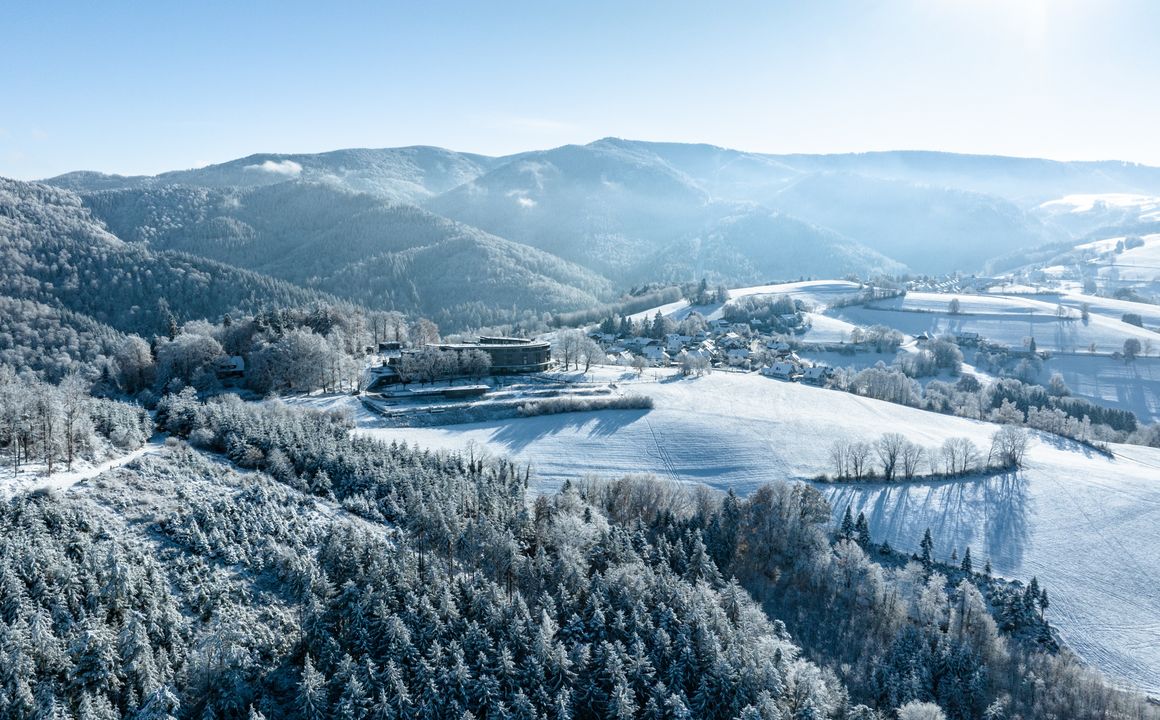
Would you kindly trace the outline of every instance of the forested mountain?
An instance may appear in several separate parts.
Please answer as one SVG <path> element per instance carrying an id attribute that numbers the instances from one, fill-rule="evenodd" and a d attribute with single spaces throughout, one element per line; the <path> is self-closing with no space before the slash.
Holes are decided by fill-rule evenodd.
<path id="1" fill-rule="evenodd" d="M 375 309 L 392 309 L 431 316 L 442 326 L 451 329 L 511 321 L 522 314 L 574 310 L 599 304 L 612 294 L 609 281 L 557 257 L 432 214 L 414 206 L 388 203 L 377 197 L 320 184 L 292 181 L 258 188 L 216 188 L 169 186 L 140 190 L 109 190 L 86 194 L 83 201 L 119 238 L 146 243 L 157 250 L 181 250 L 328 292 Z M 462 308 L 479 307 L 489 319 L 481 323 L 479 311 L 463 315 Z"/>
<path id="2" fill-rule="evenodd" d="M 764 156 L 804 173 L 827 172 L 851 173 L 867 177 L 908 182 L 914 184 L 957 189 L 1003 197 L 1025 208 L 1060 196 L 1079 193 L 1129 193 L 1160 194 L 1160 168 L 1121 161 L 1068 161 L 924 151 L 885 151 L 879 152 L 816 155 L 802 154 Z"/>
<path id="3" fill-rule="evenodd" d="M 894 180 L 871 178 L 843 172 L 810 174 L 794 182 L 768 200 L 791 215 L 832 228 L 912 268 L 922 268 L 925 272 L 944 273 L 979 268 L 982 260 L 1000 255 L 1015 247 L 1031 247 L 1060 239 L 1064 235 L 1013 204 L 996 196 Z"/>
<path id="4" fill-rule="evenodd" d="M 156 176 L 118 176 L 86 171 L 70 173 L 47 180 L 50 184 L 78 191 L 126 188 L 153 188 L 168 185 L 192 185 L 206 187 L 254 187 L 298 179 L 331 185 L 338 188 L 372 194 L 395 201 L 415 202 L 451 189 L 473 178 L 498 163 L 497 159 L 431 147 L 416 146 L 384 149 L 347 149 L 317 154 L 257 154 L 224 163 L 196 169 L 167 172 Z"/>
<path id="5" fill-rule="evenodd" d="M 59 381 L 71 371 L 84 371 L 88 374 L 95 374 L 105 359 L 113 357 L 127 338 L 124 334 L 83 315 L 34 301 L 0 296 L 0 365 L 6 365 L 18 372 L 30 371 L 43 374 L 48 380 Z"/>
<path id="6" fill-rule="evenodd" d="M 993 581 L 985 572 L 933 564 L 928 553 L 913 562 L 871 544 L 864 522 L 833 530 L 824 498 L 808 485 L 781 483 L 765 486 L 744 500 L 637 477 L 610 483 L 576 483 L 527 504 L 528 470 L 504 460 L 424 451 L 352 436 L 343 418 L 224 398 L 203 405 L 189 389 L 162 401 L 156 418 L 163 429 L 186 438 L 64 495 L 26 493 L 0 505 L 0 686 L 0 714 L 6 717 L 147 718 L 522 718 L 662 718 L 831 720 L 1153 717 L 1144 702 L 1103 686 L 1069 655 L 1055 651 L 1039 612 L 1048 603 L 1040 588 Z"/>
<path id="7" fill-rule="evenodd" d="M 1084 163 L 908 151 L 829 155 L 769 155 L 701 145 L 607 139 L 496 158 L 425 147 L 341 150 L 318 154 L 260 154 L 204 168 L 129 178 L 90 172 L 68 173 L 47 182 L 82 193 L 89 207 L 123 239 L 148 241 L 156 248 L 178 249 L 322 289 L 376 306 L 429 312 L 458 327 L 472 324 L 453 320 L 455 308 L 493 305 L 501 290 L 530 300 L 502 304 L 509 319 L 530 310 L 570 310 L 573 298 L 607 300 L 609 291 L 662 278 L 686 282 L 706 277 L 729 284 L 813 275 L 978 271 L 994 256 L 1070 238 L 1098 222 L 1135 221 L 1133 213 L 1113 213 L 1076 223 L 1071 215 L 1039 210 L 1043 202 L 1075 193 L 1134 193 L 1160 195 L 1160 169 L 1116 162 Z M 364 267 L 399 264 L 398 255 L 438 257 L 438 243 L 468 237 L 480 248 L 475 262 L 504 262 L 495 274 L 545 289 L 539 296 L 513 285 L 463 286 L 453 295 L 432 299 L 360 274 Z M 417 288 L 444 271 L 403 261 Z M 503 240 L 550 254 L 564 263 L 507 244 Z"/>
<path id="8" fill-rule="evenodd" d="M 459 188 L 430 201 L 427 206 L 445 215 L 562 256 L 625 283 L 655 279 L 659 257 L 666 277 L 686 280 L 706 274 L 736 282 L 823 272 L 833 274 L 854 268 L 853 259 L 873 261 L 858 267 L 866 273 L 901 267 L 844 236 L 792 220 L 769 221 L 770 214 L 748 203 L 720 202 L 691 176 L 659 158 L 647 145 L 606 140 L 584 146 L 571 146 L 524 155 Z M 748 213 L 766 220 L 739 225 L 735 217 Z"/>
<path id="9" fill-rule="evenodd" d="M 905 266 L 838 233 L 781 213 L 760 208 L 742 208 L 734 215 L 724 217 L 696 236 L 678 241 L 661 249 L 644 266 L 652 269 L 657 279 L 679 281 L 690 276 L 723 278 L 728 277 L 741 284 L 758 284 L 773 278 L 793 279 L 800 276 L 831 277 L 851 274 L 870 277 L 881 274 L 897 274 L 905 271 Z"/>
<path id="10" fill-rule="evenodd" d="M 511 323 L 553 312 L 592 308 L 611 295 L 611 283 L 597 274 L 541 251 L 466 227 L 441 242 L 400 251 L 375 255 L 342 267 L 311 281 L 310 285 L 375 309 L 393 309 L 429 317 L 443 328 L 458 329 Z"/>
<path id="11" fill-rule="evenodd" d="M 253 272 L 173 251 L 156 253 L 141 244 L 127 243 L 110 234 L 83 206 L 78 195 L 47 186 L 0 179 L 0 295 L 31 300 L 84 315 L 119 330 L 148 336 L 165 332 L 170 319 L 176 322 L 209 317 L 215 319 L 231 311 L 254 311 L 265 307 L 303 305 L 328 299 L 325 295 Z"/>

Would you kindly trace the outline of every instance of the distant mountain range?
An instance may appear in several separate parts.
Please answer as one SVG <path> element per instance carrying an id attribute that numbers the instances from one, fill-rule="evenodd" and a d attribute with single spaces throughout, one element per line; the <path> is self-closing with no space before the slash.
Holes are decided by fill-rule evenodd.
<path id="1" fill-rule="evenodd" d="M 981 271 L 988 259 L 1017 250 L 1070 239 L 1113 221 L 1129 225 L 1139 219 L 1128 212 L 1108 213 L 1105 206 L 1063 214 L 1055 200 L 1066 196 L 1113 194 L 1160 196 L 1160 168 L 1113 162 L 1071 162 L 911 151 L 832 155 L 763 155 L 704 145 L 641 142 L 608 138 L 587 144 L 494 158 L 431 147 L 339 150 L 320 154 L 260 154 L 198 169 L 129 177 L 77 171 L 44 182 L 75 193 L 85 208 L 116 238 L 160 252 L 184 252 L 377 308 L 428 314 L 451 329 L 545 312 L 573 310 L 611 300 L 625 288 L 653 281 L 746 283 L 797 277 Z"/>

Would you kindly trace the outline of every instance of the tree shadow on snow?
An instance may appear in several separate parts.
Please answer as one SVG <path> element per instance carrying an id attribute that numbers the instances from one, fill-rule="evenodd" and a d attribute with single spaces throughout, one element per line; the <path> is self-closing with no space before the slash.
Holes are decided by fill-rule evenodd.
<path id="1" fill-rule="evenodd" d="M 506 445 L 513 451 L 519 451 L 544 438 L 567 431 L 584 431 L 588 437 L 606 437 L 611 436 L 644 417 L 648 410 L 613 410 L 591 411 L 532 417 L 496 424 L 496 430 L 491 439 Z"/>
<path id="2" fill-rule="evenodd" d="M 961 556 L 966 547 L 971 547 L 978 565 L 989 558 L 997 572 L 1012 572 L 1020 569 L 1029 540 L 1028 517 L 1030 511 L 1025 479 L 1016 472 L 981 478 L 900 485 L 828 486 L 823 490 L 829 498 L 837 520 L 849 506 L 854 515 L 865 511 L 875 544 L 887 540 L 897 549 L 915 553 L 926 528 L 931 530 L 937 560 L 949 561 L 953 548 Z"/>

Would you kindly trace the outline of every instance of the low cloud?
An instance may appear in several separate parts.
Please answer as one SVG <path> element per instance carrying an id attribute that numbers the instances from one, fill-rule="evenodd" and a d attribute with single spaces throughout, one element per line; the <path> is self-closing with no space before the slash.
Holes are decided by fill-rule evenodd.
<path id="1" fill-rule="evenodd" d="M 302 167 L 299 163 L 289 160 L 285 160 L 277 162 L 270 160 L 263 162 L 264 163 L 245 166 L 245 170 L 259 171 L 266 172 L 292 177 L 298 176 L 302 171 Z"/>
<path id="2" fill-rule="evenodd" d="M 523 196 L 516 199 L 519 205 L 524 208 L 531 208 L 536 206 L 536 201 L 532 199 L 525 196 Z"/>

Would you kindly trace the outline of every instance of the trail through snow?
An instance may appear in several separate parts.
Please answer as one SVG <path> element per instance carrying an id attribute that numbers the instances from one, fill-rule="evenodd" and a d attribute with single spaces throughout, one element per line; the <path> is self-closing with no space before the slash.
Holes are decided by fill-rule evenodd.
<path id="1" fill-rule="evenodd" d="M 96 477 L 108 471 L 128 464 L 145 454 L 155 454 L 163 450 L 167 434 L 157 433 L 138 449 L 96 465 L 90 465 L 69 471 L 58 472 L 45 476 L 21 476 L 16 478 L 8 477 L 0 480 L 0 498 L 8 498 L 20 492 L 31 492 L 41 490 L 66 490 L 77 484 Z"/>

